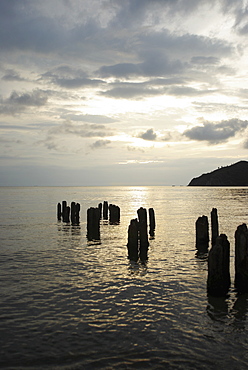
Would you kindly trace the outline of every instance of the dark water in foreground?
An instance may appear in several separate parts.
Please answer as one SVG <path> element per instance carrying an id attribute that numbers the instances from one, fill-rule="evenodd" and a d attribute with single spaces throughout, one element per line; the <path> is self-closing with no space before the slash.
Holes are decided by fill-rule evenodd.
<path id="1" fill-rule="evenodd" d="M 0 229 L 0 368 L 7 369 L 224 369 L 248 369 L 248 326 L 247 321 L 248 295 L 236 296 L 232 285 L 228 299 L 209 299 L 206 294 L 207 260 L 195 257 L 195 219 L 204 214 L 208 216 L 213 207 L 218 208 L 220 233 L 226 233 L 231 244 L 231 275 L 233 284 L 234 270 L 234 233 L 238 225 L 248 221 L 248 188 L 127 187 L 75 188 L 71 187 L 45 188 L 34 187 L 30 188 L 0 188 L 1 202 Z M 155 209 L 157 227 L 154 240 L 150 240 L 148 264 L 130 264 L 127 258 L 127 230 L 130 219 L 136 217 L 136 211 L 141 206 Z M 86 239 L 86 209 L 106 200 L 121 207 L 121 224 L 117 225 L 101 224 L 101 244 L 88 243 Z M 81 203 L 81 222 L 79 227 L 67 225 L 56 221 L 56 205 L 63 200 L 74 201 Z"/>

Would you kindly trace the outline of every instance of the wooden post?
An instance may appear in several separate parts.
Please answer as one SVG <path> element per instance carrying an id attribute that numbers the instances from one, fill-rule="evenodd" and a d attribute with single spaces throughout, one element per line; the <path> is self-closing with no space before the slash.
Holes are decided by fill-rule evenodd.
<path id="1" fill-rule="evenodd" d="M 80 204 L 78 203 L 76 203 L 75 208 L 75 221 L 76 225 L 79 225 L 80 219 L 80 214 L 79 216 L 80 210 Z"/>
<path id="2" fill-rule="evenodd" d="M 243 224 L 239 226 L 238 227 L 235 233 L 235 286 L 236 290 L 240 293 L 243 293 L 248 292 L 248 234 L 247 225 Z"/>
<path id="3" fill-rule="evenodd" d="M 207 216 L 202 215 L 204 216 L 198 218 L 195 224 L 196 230 L 196 249 L 201 253 L 206 253 L 208 252 L 209 242 L 209 227 L 208 220 Z"/>
<path id="4" fill-rule="evenodd" d="M 132 219 L 130 222 L 130 224 L 128 230 L 128 242 L 127 246 L 128 250 L 128 258 L 132 261 L 137 262 L 138 260 L 138 223 L 137 219 Z"/>
<path id="5" fill-rule="evenodd" d="M 98 206 L 100 214 L 100 220 L 102 217 L 102 203 L 99 203 Z"/>
<path id="6" fill-rule="evenodd" d="M 96 240 L 100 240 L 100 212 L 98 207 L 96 208 L 95 208 L 92 207 L 87 210 L 87 237 L 89 241 Z"/>
<path id="7" fill-rule="evenodd" d="M 72 225 L 75 225 L 76 223 L 76 206 L 75 202 L 71 202 L 71 221 Z"/>
<path id="8" fill-rule="evenodd" d="M 106 201 L 104 201 L 103 206 L 103 219 L 107 220 L 108 218 L 108 202 Z"/>
<path id="9" fill-rule="evenodd" d="M 155 234 L 154 232 L 155 230 L 155 215 L 154 210 L 153 208 L 149 208 L 149 233 L 152 238 Z"/>
<path id="10" fill-rule="evenodd" d="M 66 201 L 62 201 L 62 218 L 63 222 L 67 222 L 64 220 L 66 219 L 66 215 L 67 211 L 66 210 L 67 206 L 67 202 Z"/>
<path id="11" fill-rule="evenodd" d="M 111 204 L 109 206 L 109 223 L 112 224 L 119 224 L 120 220 L 120 208 L 118 206 Z"/>
<path id="12" fill-rule="evenodd" d="M 211 244 L 212 246 L 215 245 L 216 239 L 219 235 L 219 231 L 218 218 L 217 209 L 215 208 L 213 208 L 211 212 L 211 236 L 212 234 L 211 240 Z"/>
<path id="13" fill-rule="evenodd" d="M 68 205 L 65 209 L 65 213 L 63 215 L 63 221 L 67 223 L 71 222 L 70 221 L 70 208 Z"/>
<path id="14" fill-rule="evenodd" d="M 141 207 L 137 212 L 138 213 L 139 225 L 138 223 L 139 231 L 139 237 L 140 241 L 139 256 L 141 261 L 146 261 L 148 257 L 148 248 L 149 246 L 147 228 L 147 211 L 146 209 Z"/>
<path id="15" fill-rule="evenodd" d="M 61 207 L 61 203 L 58 203 L 57 206 L 57 220 L 60 221 L 61 221 L 62 212 Z"/>
<path id="16" fill-rule="evenodd" d="M 221 234 L 220 236 L 217 236 L 215 244 L 212 247 L 209 252 L 208 261 L 208 267 L 207 290 L 208 294 L 214 296 L 224 296 L 227 294 L 230 287 L 231 280 L 230 279 L 230 244 L 225 234 Z"/>

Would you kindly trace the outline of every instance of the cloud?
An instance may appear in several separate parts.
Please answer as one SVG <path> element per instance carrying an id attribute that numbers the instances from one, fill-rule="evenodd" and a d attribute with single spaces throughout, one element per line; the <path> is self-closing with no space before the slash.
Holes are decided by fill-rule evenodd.
<path id="1" fill-rule="evenodd" d="M 93 144 L 92 143 L 90 147 L 93 149 L 105 148 L 105 147 L 111 143 L 111 141 L 109 140 L 99 140 L 95 141 Z"/>
<path id="2" fill-rule="evenodd" d="M 153 52 L 144 56 L 144 61 L 140 63 L 122 63 L 114 65 L 107 66 L 103 66 L 96 72 L 102 77 L 112 77 L 121 78 L 125 77 L 128 78 L 133 76 L 138 77 L 159 77 L 177 73 L 182 71 L 184 67 L 180 60 L 169 60 L 165 53 L 158 50 L 153 50 Z"/>
<path id="3" fill-rule="evenodd" d="M 12 81 L 10 82 L 17 81 L 25 81 L 25 79 L 21 77 L 20 77 L 19 73 L 15 72 L 14 70 L 10 69 L 11 70 L 7 70 L 6 73 L 2 78 L 2 80 L 7 81 Z"/>
<path id="4" fill-rule="evenodd" d="M 76 89 L 84 87 L 93 87 L 98 86 L 105 83 L 105 81 L 93 78 L 89 78 L 88 74 L 82 70 L 70 67 L 66 65 L 64 65 L 56 68 L 41 75 L 40 80 L 48 80 L 57 86 L 69 89 Z"/>
<path id="5" fill-rule="evenodd" d="M 126 84 L 122 86 L 118 85 L 117 83 L 118 86 L 108 90 L 100 93 L 101 95 L 117 99 L 142 99 L 146 97 L 153 96 L 162 95 L 163 91 L 160 90 L 162 89 L 157 89 L 145 87 L 143 84 L 135 83 L 137 84 L 134 83 L 130 84 Z"/>
<path id="6" fill-rule="evenodd" d="M 243 131 L 248 127 L 248 120 L 231 119 L 229 120 L 224 120 L 218 123 L 205 122 L 200 126 L 196 126 L 191 129 L 184 131 L 184 135 L 191 140 L 202 141 L 206 141 L 210 144 L 216 144 L 220 143 L 225 142 L 230 138 Z"/>
<path id="7" fill-rule="evenodd" d="M 107 116 L 102 115 L 98 115 L 80 114 L 67 113 L 60 116 L 62 118 L 74 121 L 93 123 L 102 124 L 107 124 L 119 121 L 117 120 Z"/>
<path id="8" fill-rule="evenodd" d="M 42 90 L 36 89 L 31 92 L 17 93 L 19 92 L 13 91 L 11 94 L 8 99 L 2 99 L 0 103 L 1 103 L 0 108 L 0 114 L 7 114 L 13 115 L 11 114 L 19 113 L 23 111 L 29 107 L 40 107 L 46 104 L 48 99 L 47 93 Z"/>
<path id="9" fill-rule="evenodd" d="M 155 133 L 152 127 L 151 129 L 149 129 L 145 132 L 144 133 L 140 133 L 138 136 L 138 138 L 141 138 L 145 140 L 151 141 L 155 141 L 157 137 L 156 131 Z"/>
<path id="10" fill-rule="evenodd" d="M 49 130 L 49 134 L 52 135 L 74 135 L 85 138 L 94 137 L 101 137 L 112 136 L 113 134 L 110 129 L 105 127 L 104 125 L 98 124 L 74 124 L 69 121 L 64 122 L 64 123 L 54 127 Z"/>
<path id="11" fill-rule="evenodd" d="M 117 81 L 117 82 L 109 84 L 109 86 L 113 87 L 108 90 L 100 92 L 99 94 L 105 96 L 117 99 L 135 99 L 139 100 L 143 99 L 147 97 L 151 97 L 161 95 L 170 95 L 179 97 L 188 96 L 190 97 L 195 96 L 199 96 L 212 94 L 216 92 L 216 89 L 197 89 L 187 85 L 187 83 L 180 85 L 181 84 L 176 85 L 177 83 L 184 81 L 181 79 L 174 78 L 162 79 L 152 79 L 145 82 L 134 82 L 130 83 L 126 82 L 121 83 Z"/>
<path id="12" fill-rule="evenodd" d="M 209 65 L 215 65 L 220 63 L 220 59 L 216 57 L 208 56 L 209 57 L 203 56 L 196 56 L 191 58 L 191 62 L 192 64 Z"/>

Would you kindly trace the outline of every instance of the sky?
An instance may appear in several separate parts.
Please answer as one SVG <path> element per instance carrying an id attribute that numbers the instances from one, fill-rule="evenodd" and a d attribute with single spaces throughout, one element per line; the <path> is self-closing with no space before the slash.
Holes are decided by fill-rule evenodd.
<path id="1" fill-rule="evenodd" d="M 192 178 L 226 165 L 248 159 L 248 65 L 247 61 L 248 35 L 248 0 L 27 0 L 0 0 L 0 186 L 83 186 L 128 185 L 132 186 L 159 185 L 187 185 Z"/>

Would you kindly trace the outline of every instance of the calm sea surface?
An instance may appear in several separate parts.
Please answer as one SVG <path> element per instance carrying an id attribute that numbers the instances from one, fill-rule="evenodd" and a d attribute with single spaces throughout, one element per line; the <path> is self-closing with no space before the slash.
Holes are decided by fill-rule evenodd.
<path id="1" fill-rule="evenodd" d="M 1 187 L 0 195 L 0 368 L 9 369 L 248 369 L 248 295 L 237 296 L 233 289 L 234 271 L 234 233 L 238 225 L 248 222 L 248 188 L 145 187 L 43 187 L 7 188 Z M 207 259 L 197 258 L 195 254 L 195 220 L 204 214 L 209 217 L 213 206 L 218 209 L 220 232 L 226 234 L 231 244 L 231 273 L 232 283 L 229 298 L 208 298 L 206 293 Z M 130 220 L 137 217 L 138 207 L 154 207 L 156 219 L 155 239 L 150 240 L 148 264 L 131 264 L 127 258 L 127 231 Z M 86 209 L 105 200 L 121 208 L 121 221 L 119 225 L 109 225 L 106 221 L 101 223 L 101 243 L 89 243 L 86 238 Z M 64 200 L 81 203 L 80 226 L 73 226 L 56 221 L 56 204 Z"/>

